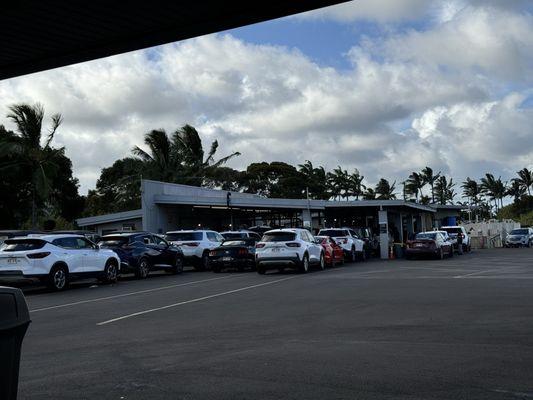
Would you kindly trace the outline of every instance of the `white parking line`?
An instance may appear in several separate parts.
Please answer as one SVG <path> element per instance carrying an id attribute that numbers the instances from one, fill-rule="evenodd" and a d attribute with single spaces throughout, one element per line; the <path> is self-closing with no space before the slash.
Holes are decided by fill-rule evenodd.
<path id="1" fill-rule="evenodd" d="M 231 294 L 273 284 L 285 281 L 299 277 L 299 275 L 289 277 L 254 285 L 219 293 L 211 295 L 193 299 L 172 304 L 164 306 L 129 314 L 105 321 L 97 323 L 96 325 L 100 326 L 116 322 L 122 320 L 146 314 L 167 309 L 177 307 L 179 306 L 206 300 Z"/>
<path id="2" fill-rule="evenodd" d="M 486 273 L 493 272 L 501 271 L 501 269 L 489 269 L 491 270 L 486 270 L 478 271 L 471 273 L 463 275 L 452 276 L 454 277 L 452 278 L 463 278 L 472 276 Z"/>
<path id="3" fill-rule="evenodd" d="M 118 298 L 153 292 L 163 290 L 179 287 L 200 283 L 224 279 L 227 279 L 231 277 L 237 277 L 234 275 L 227 276 L 207 279 L 166 286 L 132 292 L 116 295 L 92 299 L 57 305 L 30 310 L 30 313 L 34 313 L 42 311 L 67 307 L 83 304 L 96 302 L 115 299 Z"/>

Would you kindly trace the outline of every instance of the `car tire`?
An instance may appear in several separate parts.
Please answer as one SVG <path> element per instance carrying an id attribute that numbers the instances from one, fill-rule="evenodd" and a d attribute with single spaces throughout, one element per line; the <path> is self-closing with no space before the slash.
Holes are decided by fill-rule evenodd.
<path id="1" fill-rule="evenodd" d="M 278 270 L 279 273 L 284 273 L 285 272 L 285 268 L 283 267 L 279 267 Z"/>
<path id="2" fill-rule="evenodd" d="M 412 258 L 412 256 L 408 254 L 406 254 L 405 257 L 406 260 L 411 260 Z"/>
<path id="3" fill-rule="evenodd" d="M 183 271 L 184 266 L 184 262 L 183 257 L 179 256 L 177 256 L 174 265 L 169 270 L 168 268 L 168 272 L 173 275 L 181 274 Z"/>
<path id="4" fill-rule="evenodd" d="M 150 265 L 147 259 L 143 257 L 139 260 L 136 271 L 135 270 L 135 275 L 137 279 L 145 279 L 148 277 L 150 270 Z"/>
<path id="5" fill-rule="evenodd" d="M 357 254 L 355 248 L 356 247 L 352 247 L 351 251 L 350 252 L 350 261 L 352 262 L 356 262 L 357 260 Z"/>
<path id="6" fill-rule="evenodd" d="M 266 273 L 265 267 L 260 265 L 259 264 L 256 268 L 258 274 L 263 275 Z"/>
<path id="7" fill-rule="evenodd" d="M 47 281 L 47 285 L 51 290 L 56 291 L 62 291 L 68 288 L 69 282 L 69 275 L 67 265 L 60 264 L 53 267 L 50 272 Z"/>
<path id="8" fill-rule="evenodd" d="M 326 266 L 324 253 L 321 253 L 320 258 L 319 264 L 320 270 L 325 270 Z"/>
<path id="9" fill-rule="evenodd" d="M 213 265 L 215 266 L 211 266 L 213 267 L 211 268 L 214 273 L 220 273 L 221 271 L 221 267 L 217 265 Z"/>
<path id="10" fill-rule="evenodd" d="M 449 257 L 452 258 L 454 257 L 454 252 L 453 247 L 452 245 L 449 255 Z"/>
<path id="11" fill-rule="evenodd" d="M 367 261 L 366 260 L 366 253 L 364 249 L 363 250 L 360 255 L 360 260 L 363 262 Z"/>
<path id="12" fill-rule="evenodd" d="M 118 267 L 116 261 L 110 260 L 108 260 L 105 266 L 102 276 L 100 280 L 105 283 L 109 284 L 116 283 L 118 280 Z"/>
<path id="13" fill-rule="evenodd" d="M 303 257 L 301 263 L 300 261 L 300 266 L 299 271 L 302 273 L 307 273 L 309 270 L 309 258 L 306 252 Z"/>
<path id="14" fill-rule="evenodd" d="M 444 253 L 442 249 L 442 247 L 440 247 L 439 252 L 437 256 L 438 259 L 443 260 L 444 258 Z"/>

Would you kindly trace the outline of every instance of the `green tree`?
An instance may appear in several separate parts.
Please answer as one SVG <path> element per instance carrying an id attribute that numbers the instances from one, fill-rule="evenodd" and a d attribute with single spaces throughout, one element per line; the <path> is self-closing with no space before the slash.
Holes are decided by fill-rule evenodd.
<path id="1" fill-rule="evenodd" d="M 425 183 L 429 184 L 431 189 L 431 202 L 435 204 L 435 198 L 434 187 L 435 183 L 439 177 L 440 177 L 441 173 L 434 174 L 433 169 L 427 166 L 421 171 L 422 178 L 424 182 Z"/>
<path id="2" fill-rule="evenodd" d="M 528 195 L 531 195 L 531 187 L 533 187 L 533 172 L 526 168 L 524 168 L 516 173 L 519 175 L 518 181 L 522 187 L 523 188 L 527 191 Z"/>
<path id="3" fill-rule="evenodd" d="M 511 184 L 507 187 L 505 194 L 507 196 L 513 197 L 515 202 L 519 201 L 520 198 L 526 194 L 526 188 L 519 179 L 515 178 L 511 180 Z"/>
<path id="4" fill-rule="evenodd" d="M 405 190 L 407 194 L 414 195 L 417 202 L 419 197 L 422 193 L 422 190 L 425 184 L 425 180 L 423 175 L 413 171 L 405 182 Z"/>
<path id="5" fill-rule="evenodd" d="M 381 178 L 378 182 L 375 187 L 375 194 L 377 195 L 377 199 L 388 200 L 396 199 L 395 188 L 396 181 L 394 181 L 391 185 L 387 179 Z"/>
<path id="6" fill-rule="evenodd" d="M 366 186 L 362 183 L 364 179 L 364 176 L 360 175 L 359 171 L 356 168 L 353 173 L 348 176 L 347 181 L 347 195 L 352 196 L 357 200 L 359 200 L 359 196 L 361 196 L 366 188 Z"/>
<path id="7" fill-rule="evenodd" d="M 298 170 L 305 180 L 305 185 L 309 190 L 309 194 L 310 198 L 315 199 L 327 199 L 331 196 L 328 192 L 327 177 L 324 167 L 320 166 L 315 168 L 312 163 L 308 159 L 302 164 L 298 164 Z"/>
<path id="8" fill-rule="evenodd" d="M 454 190 L 455 184 L 452 177 L 449 182 L 445 176 L 441 175 L 436 181 L 434 186 L 435 196 L 439 204 L 445 205 L 449 202 L 453 203 L 454 198 L 456 194 Z"/>
<path id="9" fill-rule="evenodd" d="M 363 194 L 363 199 L 366 200 L 375 200 L 376 198 L 376 192 L 371 188 L 367 188 Z"/>
<path id="10" fill-rule="evenodd" d="M 25 191 L 29 192 L 31 207 L 31 226 L 36 229 L 37 219 L 45 204 L 49 199 L 53 180 L 60 172 L 59 167 L 60 161 L 65 157 L 64 148 L 53 148 L 52 143 L 54 136 L 62 121 L 61 114 L 51 115 L 51 125 L 46 135 L 42 133 L 44 116 L 44 107 L 39 104 L 31 105 L 22 103 L 9 106 L 10 113 L 6 116 L 15 124 L 16 132 L 3 131 L 2 142 L 0 146 L 1 171 L 10 170 L 18 170 L 27 184 Z"/>
<path id="11" fill-rule="evenodd" d="M 331 195 L 334 199 L 338 197 L 339 199 L 344 198 L 348 199 L 349 194 L 349 174 L 339 166 L 332 171 L 327 173 L 327 179 L 329 190 Z"/>

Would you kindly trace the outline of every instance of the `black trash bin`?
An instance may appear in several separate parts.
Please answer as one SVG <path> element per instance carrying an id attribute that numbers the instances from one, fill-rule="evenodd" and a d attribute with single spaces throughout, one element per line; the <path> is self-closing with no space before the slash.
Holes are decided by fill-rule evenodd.
<path id="1" fill-rule="evenodd" d="M 17 398 L 19 367 L 22 342 L 30 321 L 28 308 L 23 294 L 20 289 L 0 286 L 0 399 L 4 400 L 13 400 Z"/>

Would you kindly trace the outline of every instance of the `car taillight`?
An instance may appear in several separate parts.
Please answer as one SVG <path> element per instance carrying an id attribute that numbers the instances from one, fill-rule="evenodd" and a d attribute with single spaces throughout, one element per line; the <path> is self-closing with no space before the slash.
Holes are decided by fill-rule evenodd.
<path id="1" fill-rule="evenodd" d="M 299 247 L 301 246 L 300 243 L 296 242 L 289 242 L 291 243 L 286 243 L 286 246 L 291 247 Z"/>
<path id="2" fill-rule="evenodd" d="M 191 242 L 189 243 L 183 243 L 183 245 L 193 247 L 198 247 L 200 243 L 196 242 Z"/>
<path id="3" fill-rule="evenodd" d="M 238 254 L 240 255 L 244 255 L 248 254 L 248 250 L 246 249 L 239 249 Z"/>
<path id="4" fill-rule="evenodd" d="M 27 257 L 31 259 L 41 259 L 46 257 L 51 254 L 49 253 L 51 252 L 38 252 L 40 253 L 36 253 L 28 254 Z"/>
<path id="5" fill-rule="evenodd" d="M 265 246 L 265 244 L 263 243 L 257 243 L 256 246 L 256 248 L 264 248 Z"/>

